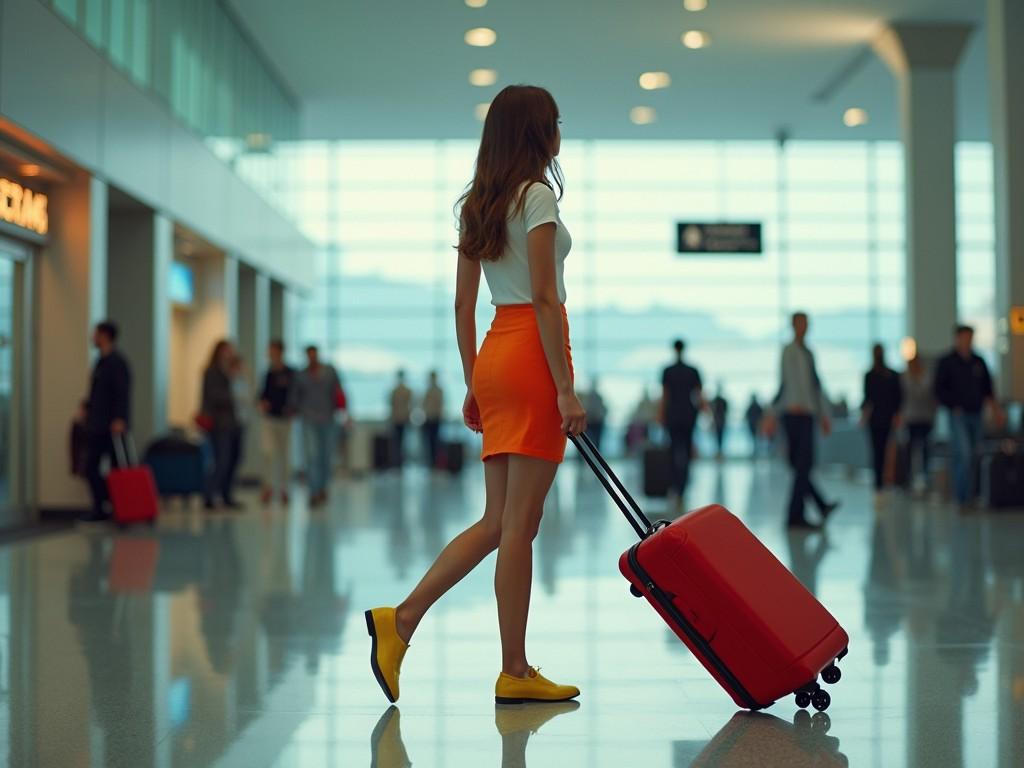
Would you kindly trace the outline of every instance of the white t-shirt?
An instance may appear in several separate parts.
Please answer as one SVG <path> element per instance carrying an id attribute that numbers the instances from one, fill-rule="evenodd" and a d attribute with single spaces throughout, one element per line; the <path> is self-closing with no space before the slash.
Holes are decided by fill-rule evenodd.
<path id="1" fill-rule="evenodd" d="M 543 224 L 556 223 L 555 252 L 555 264 L 558 299 L 563 303 L 567 300 L 564 283 L 564 263 L 572 244 L 571 237 L 560 219 L 555 192 L 543 182 L 533 182 L 526 191 L 521 212 L 515 215 L 510 211 L 507 229 L 507 243 L 502 257 L 497 261 L 482 261 L 482 268 L 492 296 L 492 304 L 496 306 L 532 303 L 532 296 L 527 245 L 527 235 L 533 229 Z M 512 211 L 516 210 L 514 199 Z"/>

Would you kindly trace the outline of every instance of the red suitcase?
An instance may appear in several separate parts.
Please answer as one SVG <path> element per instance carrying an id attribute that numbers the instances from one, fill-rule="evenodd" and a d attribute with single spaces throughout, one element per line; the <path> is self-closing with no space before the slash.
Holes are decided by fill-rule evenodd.
<path id="1" fill-rule="evenodd" d="M 114 522 L 121 525 L 143 522 L 154 523 L 158 513 L 158 495 L 155 480 L 151 470 L 148 466 L 139 466 L 134 459 L 129 463 L 125 445 L 126 441 L 122 436 L 113 436 L 117 466 L 110 469 L 107 478 L 107 486 L 113 512 Z"/>
<path id="2" fill-rule="evenodd" d="M 831 685 L 842 676 L 836 663 L 846 655 L 849 637 L 834 617 L 736 517 L 718 504 L 694 511 L 673 522 L 650 522 L 588 438 L 584 435 L 571 439 L 642 540 L 621 555 L 619 566 L 636 597 L 644 596 L 740 707 L 752 710 L 764 709 L 783 697 L 795 693 L 797 706 L 826 710 L 831 696 L 818 684 L 818 676 Z"/>

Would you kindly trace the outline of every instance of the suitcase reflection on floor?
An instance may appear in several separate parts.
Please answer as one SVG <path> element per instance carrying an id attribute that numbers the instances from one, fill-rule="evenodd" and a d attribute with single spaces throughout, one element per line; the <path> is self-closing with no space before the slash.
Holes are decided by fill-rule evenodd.
<path id="1" fill-rule="evenodd" d="M 723 768 L 756 765 L 785 766 L 789 768 L 822 768 L 826 766 L 849 766 L 849 760 L 839 751 L 840 743 L 838 738 L 828 735 L 831 725 L 830 717 L 824 712 L 811 716 L 807 711 L 798 711 L 792 723 L 764 713 L 737 712 L 707 744 L 688 742 L 675 742 L 673 752 L 673 768 L 704 768 L 712 766 Z"/>
<path id="2" fill-rule="evenodd" d="M 575 701 L 541 704 L 515 705 L 495 705 L 495 726 L 502 739 L 502 768 L 526 768 L 526 749 L 531 735 L 537 733 L 541 727 L 557 716 L 575 711 L 581 705 Z M 412 764 L 401 735 L 400 710 L 393 704 L 382 715 L 371 734 L 371 768 L 409 768 Z"/>

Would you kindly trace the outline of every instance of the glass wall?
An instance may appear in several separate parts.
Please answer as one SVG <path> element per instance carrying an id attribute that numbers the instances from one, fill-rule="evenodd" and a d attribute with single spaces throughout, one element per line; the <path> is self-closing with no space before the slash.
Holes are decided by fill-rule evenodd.
<path id="1" fill-rule="evenodd" d="M 905 326 L 902 153 L 898 143 L 832 142 L 677 142 L 565 141 L 561 158 L 568 185 L 560 209 L 575 241 L 566 272 L 577 379 L 584 390 L 597 378 L 614 422 L 623 423 L 645 389 L 655 388 L 674 337 L 687 339 L 689 358 L 701 369 L 709 391 L 722 387 L 737 417 L 753 392 L 765 400 L 776 391 L 780 348 L 788 334 L 788 316 L 798 308 L 812 314 L 811 340 L 828 393 L 857 407 L 872 341 L 885 342 L 894 365 Z M 319 283 L 304 313 L 300 337 L 324 345 L 345 376 L 357 414 L 383 415 L 387 389 L 397 368 L 406 367 L 417 389 L 432 367 L 443 375 L 455 414 L 463 386 L 451 315 L 455 267 L 453 204 L 471 175 L 476 142 L 303 142 L 281 149 L 292 172 L 286 195 L 302 228 L 319 246 Z M 993 311 L 982 295 L 991 289 L 991 185 L 984 181 L 990 159 L 988 146 L 964 145 L 958 153 L 961 206 L 961 247 L 971 254 L 961 275 L 963 313 L 981 325 Z M 682 256 L 675 252 L 675 223 L 681 220 L 763 222 L 764 254 L 752 256 Z M 480 335 L 489 323 L 490 307 L 479 310 Z"/>
<path id="2" fill-rule="evenodd" d="M 274 142 L 298 137 L 298 104 L 221 1 L 215 0 L 40 0 L 53 8 L 116 66 L 142 87 L 158 95 L 181 121 L 207 139 L 213 151 L 268 196 L 281 175 L 267 170 L 275 166 Z M 253 154 L 259 159 L 240 169 Z"/>

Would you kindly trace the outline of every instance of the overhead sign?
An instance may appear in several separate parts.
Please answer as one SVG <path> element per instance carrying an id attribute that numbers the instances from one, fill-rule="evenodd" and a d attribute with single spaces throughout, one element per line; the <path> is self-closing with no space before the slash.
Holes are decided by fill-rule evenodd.
<path id="1" fill-rule="evenodd" d="M 762 225 L 758 223 L 706 223 L 680 222 L 677 226 L 677 249 L 678 253 L 729 254 L 762 253 Z"/>
<path id="2" fill-rule="evenodd" d="M 1010 313 L 1010 330 L 1012 335 L 1024 336 L 1024 306 L 1016 306 L 1011 308 Z"/>
<path id="3" fill-rule="evenodd" d="M 48 234 L 48 196 L 42 193 L 36 192 L 6 178 L 0 178 L 0 220 L 22 227 L 42 235 Z"/>

